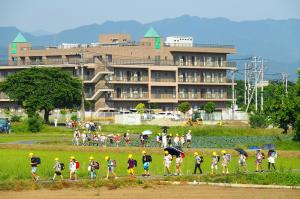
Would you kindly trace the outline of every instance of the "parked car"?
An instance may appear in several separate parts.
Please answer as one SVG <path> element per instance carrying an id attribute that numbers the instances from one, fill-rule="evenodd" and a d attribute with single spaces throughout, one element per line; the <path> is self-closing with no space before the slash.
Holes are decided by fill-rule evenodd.
<path id="1" fill-rule="evenodd" d="M 174 121 L 179 121 L 183 119 L 183 117 L 179 114 L 171 114 L 173 115 L 169 118 Z"/>
<path id="2" fill-rule="evenodd" d="M 172 113 L 170 112 L 161 112 L 157 114 L 155 114 L 155 118 L 157 119 L 158 118 L 169 118 L 169 120 L 172 116 Z"/>
<path id="3" fill-rule="evenodd" d="M 7 133 L 7 135 L 10 131 L 10 122 L 8 118 L 4 117 L 0 117 L 0 132 L 3 133 Z"/>

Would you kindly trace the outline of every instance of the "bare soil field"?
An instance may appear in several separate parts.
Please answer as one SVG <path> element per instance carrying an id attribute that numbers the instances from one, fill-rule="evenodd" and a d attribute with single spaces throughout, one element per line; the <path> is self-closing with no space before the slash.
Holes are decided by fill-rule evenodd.
<path id="1" fill-rule="evenodd" d="M 160 199 L 178 198 L 182 199 L 199 198 L 213 199 L 220 198 L 224 199 L 235 198 L 251 199 L 264 198 L 268 198 L 277 199 L 281 198 L 298 199 L 300 198 L 300 190 L 286 189 L 269 189 L 247 188 L 233 188 L 202 185 L 164 185 L 156 185 L 156 186 L 147 188 L 139 187 L 128 187 L 110 190 L 105 187 L 97 189 L 74 189 L 50 190 L 41 190 L 19 191 L 1 191 L 0 194 L 2 199 L 30 199 L 34 198 L 53 199 L 51 198 L 60 199 L 107 199 L 132 199 L 136 198 L 151 199 L 162 198 Z"/>

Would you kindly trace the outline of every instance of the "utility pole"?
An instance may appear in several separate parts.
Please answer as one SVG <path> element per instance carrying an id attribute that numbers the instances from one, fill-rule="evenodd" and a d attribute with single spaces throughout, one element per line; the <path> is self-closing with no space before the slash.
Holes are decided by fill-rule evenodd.
<path id="1" fill-rule="evenodd" d="M 247 65 L 245 62 L 244 69 L 244 75 L 245 73 L 244 78 L 244 103 L 246 106 L 247 102 L 247 94 L 248 90 L 247 85 Z"/>
<path id="2" fill-rule="evenodd" d="M 85 121 L 85 106 L 84 101 L 85 103 L 84 88 L 84 57 L 83 59 L 84 54 L 82 49 L 81 48 L 80 53 L 81 58 L 80 61 L 81 74 L 82 86 L 82 91 L 81 106 L 81 121 Z"/>
<path id="3" fill-rule="evenodd" d="M 258 98 L 257 89 L 258 77 L 257 72 L 258 74 L 257 65 L 257 57 L 253 57 L 254 61 L 252 62 L 254 62 L 255 78 L 255 109 L 256 113 L 258 109 Z"/>
<path id="4" fill-rule="evenodd" d="M 289 74 L 285 73 L 285 89 L 286 95 L 287 97 L 288 89 L 288 84 L 287 86 L 288 80 L 288 75 Z"/>
<path id="5" fill-rule="evenodd" d="M 263 111 L 264 96 L 264 84 L 263 86 L 264 82 L 263 83 L 264 79 L 264 61 L 262 58 L 261 65 L 261 86 L 260 84 L 261 88 L 261 111 Z"/>

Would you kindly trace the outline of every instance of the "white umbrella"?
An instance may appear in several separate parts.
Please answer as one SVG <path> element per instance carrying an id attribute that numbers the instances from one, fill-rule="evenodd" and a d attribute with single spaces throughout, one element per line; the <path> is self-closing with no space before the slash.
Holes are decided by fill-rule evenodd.
<path id="1" fill-rule="evenodd" d="M 142 132 L 142 135 L 151 135 L 152 133 L 152 131 L 148 130 L 146 130 Z"/>

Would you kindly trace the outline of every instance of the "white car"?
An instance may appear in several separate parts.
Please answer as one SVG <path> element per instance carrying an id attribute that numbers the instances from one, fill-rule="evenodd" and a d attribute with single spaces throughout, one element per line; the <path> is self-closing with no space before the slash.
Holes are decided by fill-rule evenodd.
<path id="1" fill-rule="evenodd" d="M 182 120 L 182 118 L 180 114 L 171 114 L 173 115 L 169 118 L 172 120 L 177 121 Z"/>
<path id="2" fill-rule="evenodd" d="M 157 114 L 155 114 L 155 118 L 157 119 L 158 118 L 171 118 L 173 114 L 170 112 L 161 112 Z"/>

